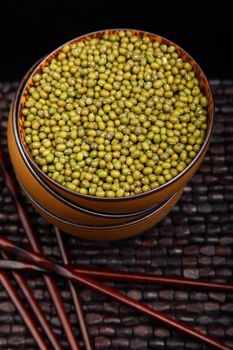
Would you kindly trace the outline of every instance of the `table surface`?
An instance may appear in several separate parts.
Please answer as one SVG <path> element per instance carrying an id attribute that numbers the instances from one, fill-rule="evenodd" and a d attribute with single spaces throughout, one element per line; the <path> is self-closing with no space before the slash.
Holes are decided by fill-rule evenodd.
<path id="1" fill-rule="evenodd" d="M 179 202 L 165 219 L 149 231 L 137 237 L 122 241 L 108 242 L 93 242 L 81 240 L 65 235 L 74 263 L 90 266 L 116 268 L 174 276 L 229 282 L 233 282 L 233 129 L 233 81 L 227 80 L 221 81 L 216 79 L 211 81 L 216 104 L 215 125 L 210 147 L 203 163 L 197 173 L 188 184 Z M 79 288 L 84 307 L 87 323 L 96 349 L 132 349 L 136 350 L 151 349 L 207 349 L 162 325 L 132 311 L 87 289 Z M 124 283 L 110 283 L 124 293 L 207 333 L 233 345 L 233 294 L 221 293 Z M 23 321 L 1 286 L 0 287 L 0 349 L 38 349 Z M 28 244 L 10 195 L 0 173 L 0 234 L 27 248 Z M 62 343 L 64 349 L 69 349 L 54 308 L 40 276 L 24 273 L 36 297 Z M 43 246 L 44 254 L 58 262 L 61 260 L 53 229 L 31 206 L 22 193 L 22 200 L 30 213 L 35 228 Z M 19 83 L 0 83 L 0 141 L 7 153 L 6 133 L 9 105 Z M 63 279 L 57 278 L 56 281 L 78 338 L 82 343 L 67 284 Z"/>

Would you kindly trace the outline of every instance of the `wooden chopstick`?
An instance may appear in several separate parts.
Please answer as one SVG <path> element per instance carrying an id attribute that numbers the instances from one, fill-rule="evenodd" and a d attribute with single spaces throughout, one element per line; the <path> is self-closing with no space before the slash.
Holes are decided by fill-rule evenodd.
<path id="1" fill-rule="evenodd" d="M 72 270 L 90 277 L 100 279 L 111 281 L 116 281 L 138 283 L 142 283 L 149 284 L 170 286 L 175 287 L 182 287 L 189 288 L 210 290 L 212 291 L 233 292 L 233 284 L 221 283 L 196 279 L 189 279 L 180 277 L 164 276 L 157 275 L 146 273 L 131 272 L 129 271 L 112 270 L 104 268 L 98 268 L 82 266 L 70 266 Z"/>
<path id="2" fill-rule="evenodd" d="M 217 282 L 207 281 L 196 279 L 191 279 L 174 277 L 160 276 L 152 274 L 125 271 L 115 270 L 111 270 L 104 268 L 98 268 L 82 266 L 68 265 L 66 266 L 76 272 L 90 277 L 108 281 L 116 281 L 138 283 L 144 283 L 152 285 L 162 285 L 175 287 L 179 288 L 180 287 L 198 289 L 202 289 L 214 291 L 225 292 L 233 292 L 233 284 L 221 283 Z M 46 270 L 33 264 L 24 262 L 11 260 L 12 261 L 0 261 L 0 268 L 20 270 L 24 270 L 30 272 L 46 272 Z"/>

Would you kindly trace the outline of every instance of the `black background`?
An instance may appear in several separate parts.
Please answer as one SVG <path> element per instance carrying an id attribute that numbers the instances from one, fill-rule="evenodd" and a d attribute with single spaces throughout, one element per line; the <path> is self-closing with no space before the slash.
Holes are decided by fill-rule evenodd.
<path id="1" fill-rule="evenodd" d="M 169 38 L 187 50 L 199 63 L 209 78 L 233 78 L 233 57 L 231 53 L 233 45 L 233 12 L 230 0 L 211 1 L 199 0 L 147 1 L 107 0 L 92 1 L 88 0 L 76 1 L 59 0 L 55 1 L 15 1 L 3 0 L 0 4 L 1 47 L 0 54 L 0 81 L 21 79 L 27 69 L 40 58 L 65 42 L 82 34 L 97 30 L 109 28 L 137 28 L 153 32 Z"/>

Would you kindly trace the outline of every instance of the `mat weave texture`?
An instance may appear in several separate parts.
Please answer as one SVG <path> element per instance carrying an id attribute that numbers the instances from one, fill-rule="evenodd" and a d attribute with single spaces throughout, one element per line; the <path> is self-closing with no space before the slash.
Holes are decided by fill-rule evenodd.
<path id="1" fill-rule="evenodd" d="M 66 238 L 74 264 L 81 264 L 89 266 L 117 268 L 166 275 L 213 280 L 221 282 L 233 282 L 233 81 L 212 80 L 211 84 L 214 93 L 216 108 L 214 130 L 209 150 L 202 165 L 195 176 L 188 184 L 179 202 L 169 215 L 153 229 L 137 237 L 122 241 L 110 242 L 92 242 L 80 240 L 67 235 Z M 133 350 L 156 349 L 207 349 L 207 348 L 131 310 L 86 289 L 79 288 L 83 302 L 86 318 L 93 341 L 95 349 L 118 350 L 129 349 Z M 233 346 L 233 294 L 229 294 L 155 286 L 121 283 L 108 283 L 124 293 L 180 320 L 228 343 Z M 0 349 L 38 349 L 17 311 L 0 284 Z M 28 243 L 13 204 L 11 196 L 5 186 L 0 172 L 0 234 L 12 240 L 20 246 L 28 248 Z M 64 350 L 69 348 L 55 311 L 40 275 L 25 273 L 33 292 L 63 345 Z M 58 248 L 52 226 L 45 221 L 31 206 L 22 193 L 22 200 L 28 209 L 35 228 L 43 246 L 44 254 L 57 262 L 61 262 Z M 0 83 L 0 141 L 7 154 L 6 139 L 7 121 L 9 106 L 19 83 Z M 82 346 L 80 334 L 66 281 L 56 276 L 56 281 L 77 336 Z"/>

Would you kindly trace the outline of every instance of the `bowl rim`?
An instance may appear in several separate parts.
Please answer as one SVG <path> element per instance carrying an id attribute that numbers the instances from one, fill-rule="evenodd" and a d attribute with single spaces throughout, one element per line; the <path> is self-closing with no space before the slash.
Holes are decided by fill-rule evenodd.
<path id="1" fill-rule="evenodd" d="M 73 227 L 78 228 L 86 229 L 96 231 L 104 231 L 114 229 L 119 229 L 126 228 L 144 221 L 145 220 L 157 214 L 161 210 L 165 209 L 174 200 L 178 197 L 179 198 L 182 194 L 184 190 L 184 186 L 176 192 L 158 208 L 154 211 L 152 211 L 148 214 L 145 216 L 140 217 L 132 221 L 123 223 L 104 226 L 97 225 L 95 226 L 83 225 L 74 223 L 61 218 L 53 213 L 46 209 L 40 204 L 35 200 L 34 200 L 25 188 L 22 185 L 22 188 L 25 193 L 25 194 L 31 203 L 33 205 L 44 213 L 50 216 L 54 219 L 66 225 L 69 225 Z"/>
<path id="2" fill-rule="evenodd" d="M 17 145 L 21 154 L 25 154 L 28 160 L 44 180 L 49 182 L 54 186 L 72 196 L 90 201 L 105 202 L 113 202 L 111 203 L 129 201 L 141 198 L 158 193 L 170 186 L 185 175 L 196 163 L 205 151 L 209 143 L 213 128 L 214 118 L 214 101 L 212 91 L 208 79 L 199 65 L 193 57 L 185 50 L 171 40 L 156 34 L 138 29 L 122 28 L 105 29 L 96 31 L 90 33 L 84 34 L 66 42 L 38 61 L 28 71 L 23 78 L 20 84 L 13 102 L 13 108 L 12 112 L 13 122 L 13 129 Z M 208 119 L 209 126 L 205 140 L 200 150 L 197 155 L 187 167 L 179 174 L 169 181 L 155 189 L 153 189 L 143 193 L 118 198 L 98 197 L 87 194 L 82 194 L 76 191 L 69 189 L 53 180 L 42 171 L 33 158 L 27 150 L 22 140 L 22 136 L 19 129 L 19 116 L 22 106 L 21 101 L 30 80 L 35 73 L 40 71 L 42 65 L 46 64 L 47 60 L 55 56 L 65 45 L 74 43 L 86 38 L 87 37 L 92 37 L 96 35 L 101 35 L 107 32 L 117 32 L 121 30 L 137 32 L 140 35 L 146 35 L 151 37 L 156 41 L 162 40 L 168 44 L 173 45 L 185 55 L 188 59 L 194 63 L 195 69 L 199 71 L 205 81 L 210 98 L 208 107 L 210 108 L 211 112 Z"/>

